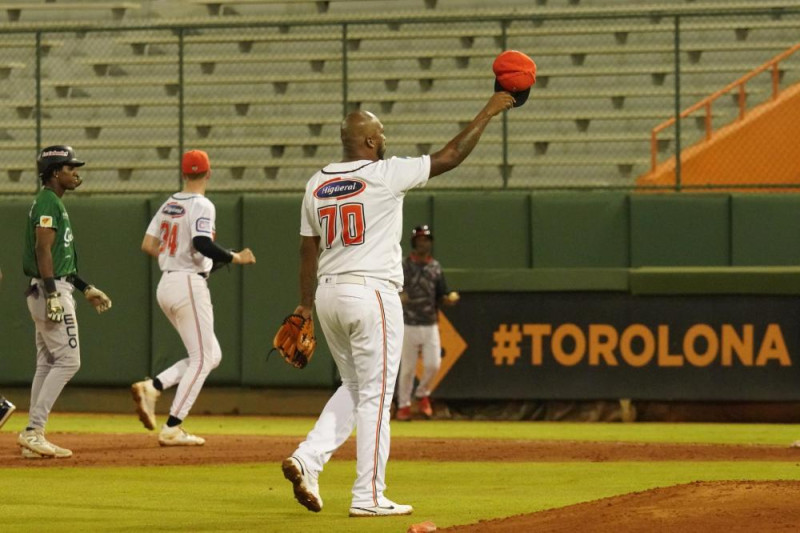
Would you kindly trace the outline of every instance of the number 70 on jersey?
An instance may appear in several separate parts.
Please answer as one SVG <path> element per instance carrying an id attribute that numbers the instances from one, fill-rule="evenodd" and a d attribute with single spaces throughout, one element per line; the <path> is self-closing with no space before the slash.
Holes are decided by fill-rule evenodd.
<path id="1" fill-rule="evenodd" d="M 341 228 L 341 239 L 344 247 L 364 244 L 365 225 L 364 206 L 360 203 L 346 203 L 325 206 L 318 208 L 318 216 L 326 248 L 330 249 Z"/>

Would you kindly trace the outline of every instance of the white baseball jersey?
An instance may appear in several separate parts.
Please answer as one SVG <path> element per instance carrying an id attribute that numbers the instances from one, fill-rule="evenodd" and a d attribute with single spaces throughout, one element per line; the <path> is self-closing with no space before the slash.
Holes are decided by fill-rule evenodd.
<path id="1" fill-rule="evenodd" d="M 430 156 L 424 155 L 416 158 L 401 158 L 393 157 L 388 160 L 371 161 L 367 160 L 330 164 L 312 176 L 307 185 L 302 209 L 300 234 L 307 237 L 319 236 L 321 252 L 318 269 L 318 277 L 348 273 L 392 281 L 401 286 L 403 282 L 400 241 L 402 237 L 402 202 L 407 190 L 426 184 L 430 174 Z"/>
<path id="2" fill-rule="evenodd" d="M 193 248 L 192 239 L 197 236 L 205 236 L 215 240 L 215 205 L 201 194 L 185 193 L 175 193 L 163 203 L 148 226 L 146 233 L 161 240 L 158 259 L 160 269 L 164 272 L 210 272 L 214 262 Z"/>

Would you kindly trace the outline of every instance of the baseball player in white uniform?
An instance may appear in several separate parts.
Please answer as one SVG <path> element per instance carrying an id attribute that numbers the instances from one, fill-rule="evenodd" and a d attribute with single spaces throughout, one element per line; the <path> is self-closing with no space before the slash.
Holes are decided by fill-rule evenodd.
<path id="1" fill-rule="evenodd" d="M 140 419 L 146 428 L 152 430 L 156 427 L 155 404 L 162 391 L 173 386 L 178 386 L 167 420 L 160 430 L 158 441 L 163 446 L 187 446 L 204 445 L 205 439 L 186 432 L 181 425 L 191 409 L 208 375 L 221 361 L 221 348 L 214 332 L 214 316 L 207 279 L 214 266 L 228 263 L 243 264 L 255 263 L 255 257 L 248 247 L 237 253 L 215 244 L 215 205 L 204 196 L 211 173 L 210 163 L 206 153 L 199 150 L 185 152 L 182 159 L 183 190 L 167 199 L 158 210 L 148 226 L 141 248 L 150 255 L 157 258 L 162 274 L 157 290 L 157 299 L 162 310 L 178 332 L 186 348 L 188 356 L 160 373 L 156 378 L 134 383 L 131 388 Z"/>
<path id="2" fill-rule="evenodd" d="M 364 111 L 350 112 L 341 125 L 343 156 L 342 162 L 330 164 L 312 176 L 307 185 L 301 213 L 300 304 L 294 312 L 310 319 L 315 301 L 319 320 L 343 382 L 326 405 L 313 429 L 292 455 L 281 463 L 284 475 L 292 483 L 296 499 L 309 510 L 319 512 L 323 505 L 317 478 L 335 450 L 345 442 L 355 427 L 357 438 L 357 470 L 349 513 L 350 517 L 368 517 L 412 514 L 413 506 L 394 503 L 385 496 L 385 471 L 390 449 L 389 413 L 400 360 L 403 331 L 403 316 L 399 293 L 404 283 L 401 262 L 402 212 L 404 196 L 409 189 L 424 186 L 428 179 L 455 168 L 470 154 L 492 117 L 513 106 L 514 99 L 508 92 L 494 94 L 470 124 L 438 152 L 420 157 L 383 159 L 386 146 L 383 125 L 374 114 Z"/>

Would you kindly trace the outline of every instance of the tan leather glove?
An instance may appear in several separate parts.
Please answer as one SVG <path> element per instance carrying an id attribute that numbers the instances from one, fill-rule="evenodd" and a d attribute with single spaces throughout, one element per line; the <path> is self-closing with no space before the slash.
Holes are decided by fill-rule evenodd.
<path id="1" fill-rule="evenodd" d="M 95 308 L 99 314 L 109 310 L 112 306 L 112 301 L 104 292 L 89 284 L 84 291 L 84 294 L 86 298 Z"/>

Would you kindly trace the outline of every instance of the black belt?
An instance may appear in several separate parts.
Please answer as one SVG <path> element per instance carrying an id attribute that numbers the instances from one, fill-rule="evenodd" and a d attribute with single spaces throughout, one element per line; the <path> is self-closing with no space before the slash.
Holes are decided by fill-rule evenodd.
<path id="1" fill-rule="evenodd" d="M 59 276 L 52 278 L 57 281 L 63 281 L 71 283 L 73 283 L 74 279 L 74 275 L 70 274 L 71 275 Z M 42 280 L 45 278 L 38 277 L 34 277 L 31 279 L 37 279 Z"/>

